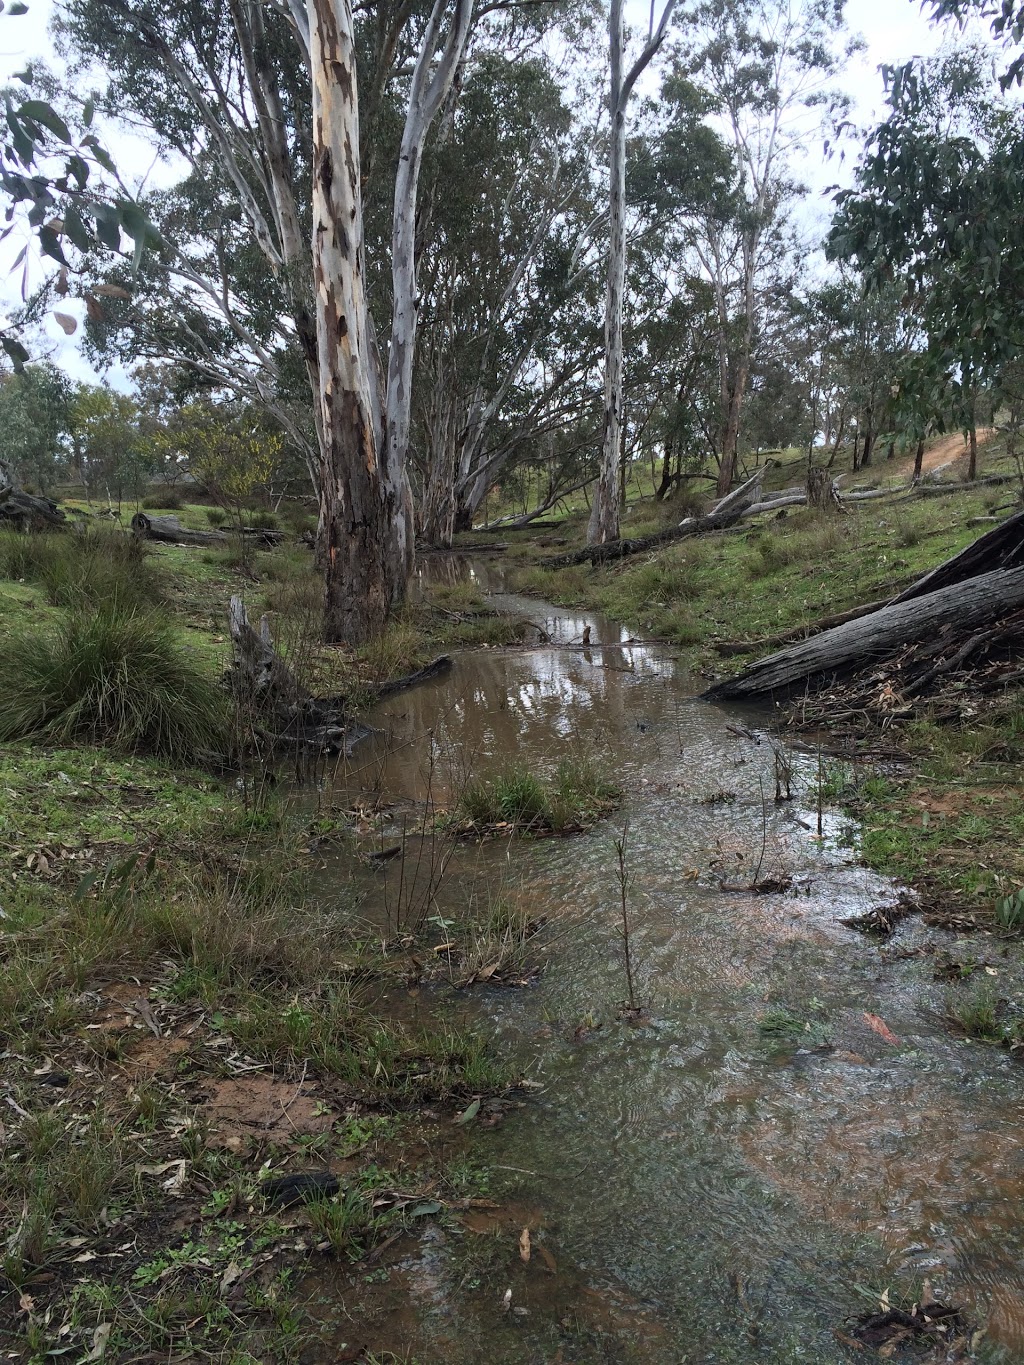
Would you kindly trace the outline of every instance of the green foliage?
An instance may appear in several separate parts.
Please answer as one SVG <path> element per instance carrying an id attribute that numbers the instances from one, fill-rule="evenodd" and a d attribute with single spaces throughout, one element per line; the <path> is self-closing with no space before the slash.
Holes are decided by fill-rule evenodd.
<path id="1" fill-rule="evenodd" d="M 1024 886 L 1016 891 L 997 900 L 995 907 L 995 918 L 999 927 L 1007 931 L 1017 933 L 1024 930 Z"/>
<path id="2" fill-rule="evenodd" d="M 251 527 L 260 530 L 277 530 L 279 526 L 279 519 L 274 512 L 267 510 L 258 510 L 250 513 L 248 520 Z"/>
<path id="3" fill-rule="evenodd" d="M 69 428 L 69 408 L 71 387 L 66 377 L 53 364 L 32 364 L 15 375 L 0 375 L 0 460 L 10 465 L 22 484 L 29 484 L 46 493 L 62 471 L 64 456 L 61 443 Z"/>
<path id="4" fill-rule="evenodd" d="M 990 57 L 979 48 L 965 48 L 924 61 L 903 65 L 890 72 L 888 117 L 871 134 L 858 167 L 856 188 L 838 194 L 839 209 L 828 247 L 834 259 L 856 261 L 872 288 L 895 280 L 912 304 L 925 346 L 906 365 L 897 400 L 899 410 L 918 436 L 944 407 L 964 430 L 973 423 L 978 385 L 996 385 L 1019 349 L 1017 320 L 1024 295 L 1024 272 L 1019 253 L 1019 226 L 1024 208 L 1024 116 L 1018 104 L 1001 100 L 989 87 Z"/>
<path id="5" fill-rule="evenodd" d="M 48 633 L 24 633 L 9 640 L 0 661 L 0 739 L 40 736 L 54 742 L 84 741 L 105 743 L 129 753 L 148 752 L 188 761 L 224 745 L 226 704 L 218 689 L 194 669 L 169 624 L 155 617 L 115 603 L 77 613 Z"/>
<path id="6" fill-rule="evenodd" d="M 553 778 L 545 782 L 520 765 L 514 765 L 488 780 L 469 783 L 460 800 L 458 814 L 475 826 L 511 825 L 531 829 L 564 833 L 587 826 L 614 807 L 622 793 L 591 758 L 567 758 L 560 762 Z"/>
<path id="7" fill-rule="evenodd" d="M 961 994 L 951 995 L 948 1005 L 949 1014 L 967 1036 L 978 1041 L 994 1043 L 1003 1043 L 1009 1041 L 1010 1031 L 1004 1017 L 1002 1003 L 993 988 L 987 983 Z"/>
<path id="8" fill-rule="evenodd" d="M 227 514 L 222 508 L 213 507 L 206 509 L 206 517 L 211 527 L 216 528 L 222 527 L 227 519 Z"/>

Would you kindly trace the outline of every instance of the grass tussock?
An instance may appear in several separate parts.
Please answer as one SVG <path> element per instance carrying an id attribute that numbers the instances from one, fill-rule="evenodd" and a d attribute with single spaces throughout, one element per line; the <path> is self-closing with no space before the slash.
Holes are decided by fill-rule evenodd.
<path id="1" fill-rule="evenodd" d="M 195 670 L 169 623 L 137 609 L 114 604 L 70 616 L 48 633 L 25 632 L 9 640 L 0 661 L 0 739 L 38 738 L 57 743 L 81 742 L 100 743 L 126 753 L 152 753 L 187 763 L 224 744 L 226 703 L 218 688 Z"/>
<path id="2" fill-rule="evenodd" d="M 567 834 L 587 828 L 618 804 L 622 792 L 590 758 L 575 758 L 561 760 L 553 777 L 546 779 L 539 777 L 521 765 L 513 765 L 488 780 L 469 783 L 463 793 L 455 816 L 472 830 L 512 827 L 525 832 Z"/>
<path id="3" fill-rule="evenodd" d="M 11 531 L 0 532 L 0 577 L 41 585 L 51 605 L 76 610 L 104 605 L 153 606 L 163 599 L 162 584 L 144 544 L 132 536 L 113 528 L 91 527 L 83 531 L 41 534 L 23 534 Z"/>

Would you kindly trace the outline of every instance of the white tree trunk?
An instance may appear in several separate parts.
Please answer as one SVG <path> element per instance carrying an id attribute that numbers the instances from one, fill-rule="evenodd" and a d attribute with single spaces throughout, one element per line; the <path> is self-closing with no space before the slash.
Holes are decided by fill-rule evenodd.
<path id="1" fill-rule="evenodd" d="M 392 239 L 393 306 L 385 416 L 385 445 L 384 476 L 391 497 L 400 511 L 392 529 L 395 557 L 407 566 L 400 596 L 413 566 L 414 538 L 411 490 L 406 469 L 411 427 L 413 373 L 417 320 L 415 235 L 418 180 L 427 133 L 432 122 L 449 93 L 468 38 L 472 8 L 470 0 L 457 0 L 447 41 L 433 72 L 446 0 L 435 0 L 423 44 L 414 70 L 396 177 Z"/>
<path id="2" fill-rule="evenodd" d="M 313 263 L 323 440 L 320 491 L 319 547 L 325 573 L 325 635 L 329 641 L 361 642 L 379 631 L 385 622 L 401 567 L 394 562 L 390 529 L 395 510 L 381 472 L 375 416 L 380 409 L 377 369 L 365 298 L 355 41 L 350 0 L 308 0 L 313 118 Z"/>
<path id="3" fill-rule="evenodd" d="M 604 327 L 605 347 L 604 397 L 600 470 L 593 497 L 587 543 L 594 545 L 617 539 L 619 534 L 619 507 L 618 478 L 622 449 L 621 410 L 623 395 L 623 301 L 626 259 L 625 232 L 625 158 L 626 144 L 622 73 L 624 50 L 623 0 L 612 0 L 609 20 L 610 85 L 609 212 L 609 245 Z"/>
<path id="4" fill-rule="evenodd" d="M 676 0 L 667 0 L 657 30 L 650 31 L 647 44 L 625 77 L 623 73 L 625 42 L 622 0 L 611 0 L 609 19 L 610 86 L 609 213 L 609 249 L 605 317 L 605 384 L 601 463 L 588 526 L 588 545 L 602 544 L 619 538 L 619 472 L 622 456 L 623 359 L 623 306 L 626 259 L 625 232 L 625 116 L 633 86 L 662 44 Z"/>

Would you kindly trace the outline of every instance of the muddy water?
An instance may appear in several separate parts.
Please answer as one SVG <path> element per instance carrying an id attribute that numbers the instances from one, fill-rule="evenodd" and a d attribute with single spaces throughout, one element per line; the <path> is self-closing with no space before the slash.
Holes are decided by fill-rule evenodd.
<path id="1" fill-rule="evenodd" d="M 894 888 L 856 864 L 856 832 L 830 812 L 816 837 L 816 756 L 793 754 L 795 801 L 775 805 L 775 756 L 758 723 L 695 699 L 703 680 L 685 674 L 667 647 L 630 643 L 619 626 L 498 594 L 498 605 L 538 623 L 538 647 L 464 653 L 447 677 L 383 704 L 370 720 L 381 731 L 342 777 L 348 792 L 380 790 L 390 798 L 451 799 L 468 772 L 482 777 L 513 758 L 542 773 L 577 751 L 599 753 L 626 788 L 623 812 L 591 833 L 568 840 L 500 841 L 459 849 L 432 909 L 455 919 L 471 897 L 507 896 L 550 918 L 537 949 L 546 968 L 527 989 L 479 987 L 452 998 L 455 1014 L 485 1022 L 507 1054 L 544 1087 L 499 1127 L 473 1135 L 475 1158 L 493 1170 L 492 1193 L 518 1208 L 486 1234 L 436 1229 L 388 1273 L 408 1311 L 361 1324 L 378 1345 L 422 1361 L 834 1361 L 848 1358 L 832 1331 L 887 1286 L 910 1293 L 921 1280 L 987 1314 L 996 1359 L 1024 1360 L 1024 1070 L 1005 1053 L 955 1039 L 941 1019 L 948 988 L 934 981 L 934 946 L 985 958 L 1003 978 L 1010 970 L 997 944 L 929 932 L 912 919 L 882 948 L 840 922 L 895 897 Z M 636 1025 L 617 1016 L 625 992 L 612 840 L 628 817 L 634 962 L 648 1019 Z M 775 1046 L 759 1026 L 767 1012 L 784 1008 L 808 1024 L 797 1045 Z M 759 873 L 793 878 L 784 895 L 722 891 L 721 882 L 746 885 Z M 548 1253 L 523 1263 L 516 1247 L 520 1220 Z M 872 1028 L 866 1014 L 883 1018 L 895 1044 Z"/>

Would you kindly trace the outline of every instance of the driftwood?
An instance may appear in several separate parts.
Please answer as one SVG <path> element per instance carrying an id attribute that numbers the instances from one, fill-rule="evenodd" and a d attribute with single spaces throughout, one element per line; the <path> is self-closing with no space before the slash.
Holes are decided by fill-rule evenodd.
<path id="1" fill-rule="evenodd" d="M 622 538 L 542 560 L 542 565 L 548 568 L 567 567 L 589 561 L 594 565 L 634 555 L 704 532 L 721 529 L 733 525 L 760 499 L 761 487 L 766 470 L 764 465 L 755 475 L 716 504 L 705 516 L 687 518 L 678 525 L 646 537 L 631 539 Z"/>
<path id="2" fill-rule="evenodd" d="M 703 695 L 711 699 L 758 699 L 788 696 L 797 688 L 818 686 L 893 655 L 905 646 L 947 635 L 951 631 L 966 639 L 979 629 L 1024 608 L 1024 568 L 996 569 L 909 599 L 902 599 L 774 654 L 751 665 L 738 676 L 716 684 Z"/>
<path id="3" fill-rule="evenodd" d="M 381 699 L 447 673 L 452 667 L 451 656 L 443 655 L 436 658 L 423 667 L 406 676 L 381 684 L 377 690 L 377 700 Z"/>
<path id="4" fill-rule="evenodd" d="M 193 530 L 183 527 L 176 516 L 170 515 L 155 517 L 140 511 L 133 516 L 130 525 L 133 534 L 139 538 L 174 544 L 201 546 L 229 544 L 236 531 L 230 535 L 222 531 L 209 531 Z M 280 531 L 244 527 L 241 532 L 245 539 L 267 546 L 277 545 L 284 537 L 285 533 Z"/>

